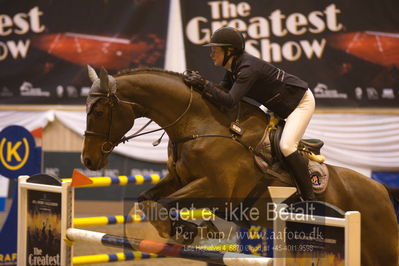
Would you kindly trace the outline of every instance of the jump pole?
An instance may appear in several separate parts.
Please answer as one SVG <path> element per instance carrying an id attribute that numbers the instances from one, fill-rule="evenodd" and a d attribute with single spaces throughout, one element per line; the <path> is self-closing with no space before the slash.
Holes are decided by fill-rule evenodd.
<path id="1" fill-rule="evenodd" d="M 146 221 L 146 219 L 145 215 L 141 215 L 136 214 L 132 215 L 126 215 L 108 216 L 86 217 L 84 217 L 74 218 L 73 222 L 73 226 L 81 228 L 79 227 L 99 226 L 119 224 L 138 223 L 145 221 Z"/>
<path id="2" fill-rule="evenodd" d="M 128 215 L 106 216 L 88 217 L 84 217 L 74 218 L 73 223 L 74 227 L 102 226 L 107 225 L 118 224 L 139 223 L 147 220 L 145 215 L 132 214 L 134 215 Z M 205 219 L 209 219 L 214 217 L 214 214 L 210 210 L 204 209 L 198 209 L 194 210 L 180 211 L 178 214 L 182 220 Z"/>
<path id="3" fill-rule="evenodd" d="M 67 238 L 72 241 L 80 241 L 88 243 L 122 248 L 130 250 L 138 250 L 143 252 L 154 253 L 172 257 L 182 258 L 202 261 L 215 264 L 237 266 L 241 265 L 262 266 L 273 266 L 273 259 L 264 257 L 228 252 L 222 252 L 213 250 L 197 249 L 192 249 L 179 245 L 175 245 L 153 241 L 131 238 L 127 238 L 103 233 L 84 230 L 73 228 L 69 228 L 67 231 Z"/>
<path id="4" fill-rule="evenodd" d="M 155 184 L 159 182 L 163 177 L 164 176 L 157 175 L 153 174 L 155 175 L 144 175 L 146 176 L 139 175 L 131 176 L 99 177 L 89 177 L 89 178 L 93 183 L 91 184 L 78 186 L 81 187 L 103 187 L 115 185 L 122 186 L 130 185 L 151 184 Z M 61 179 L 66 182 L 71 181 L 73 180 L 69 178 L 68 178 L 64 179 Z"/>
<path id="5" fill-rule="evenodd" d="M 76 256 L 72 258 L 72 264 L 75 265 L 80 265 L 100 263 L 119 262 L 123 261 L 138 260 L 149 259 L 160 258 L 164 258 L 165 256 L 157 254 L 151 254 L 137 251 L 133 251 L 131 252 L 122 252 L 111 254 L 101 254 L 81 256 Z"/>

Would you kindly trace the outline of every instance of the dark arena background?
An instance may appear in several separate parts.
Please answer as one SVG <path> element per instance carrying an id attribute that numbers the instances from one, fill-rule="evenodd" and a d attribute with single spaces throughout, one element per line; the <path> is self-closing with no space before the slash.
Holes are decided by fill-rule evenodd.
<path id="1" fill-rule="evenodd" d="M 68 201 L 69 206 L 74 205 L 73 214 L 75 219 L 94 216 L 83 229 L 120 236 L 176 244 L 174 240 L 160 237 L 154 226 L 148 221 L 126 222 L 135 202 L 141 193 L 151 188 L 169 173 L 167 160 L 174 150 L 168 146 L 169 136 L 153 121 L 143 130 L 153 132 L 119 144 L 109 156 L 107 165 L 98 171 L 85 168 L 81 158 L 90 105 L 86 103 L 93 82 L 89 78 L 87 65 L 98 73 L 105 68 L 112 77 L 125 70 L 141 68 L 161 69 L 182 74 L 187 70 L 196 70 L 205 78 L 216 83 L 222 80 L 225 70 L 212 64 L 209 47 L 205 47 L 214 31 L 223 26 L 234 27 L 243 34 L 247 52 L 307 81 L 316 101 L 316 110 L 304 135 L 304 139 L 320 139 L 325 143 L 321 150 L 327 164 L 351 169 L 373 180 L 393 188 L 399 187 L 399 0 L 304 0 L 295 5 L 289 0 L 253 0 L 249 1 L 223 0 L 192 1 L 188 0 L 72 0 L 68 1 L 36 0 L 2 0 L 0 12 L 0 266 L 18 265 L 19 252 L 17 231 L 22 219 L 26 219 L 28 236 L 22 248 L 27 250 L 27 265 L 71 265 L 60 261 L 61 252 L 43 253 L 43 241 L 63 246 L 65 233 L 59 227 L 68 220 L 54 206 L 62 205 L 60 200 L 45 196 L 19 198 L 22 202 L 26 201 L 30 209 L 18 219 L 18 177 L 42 174 L 69 180 L 78 171 L 82 176 L 103 178 L 104 185 L 75 189 L 73 198 Z M 192 260 L 181 256 L 164 255 L 165 245 L 158 254 L 152 254 L 73 240 L 73 253 L 68 258 L 98 254 L 78 260 L 73 264 L 104 265 L 109 263 L 116 265 L 215 265 L 217 256 L 231 256 L 251 256 L 280 258 L 270 237 L 274 229 L 250 224 L 249 229 L 219 218 L 213 222 L 219 230 L 218 236 L 206 238 L 198 235 L 193 244 L 206 250 L 217 249 L 221 252 L 209 259 L 204 254 L 190 253 L 201 260 Z M 345 228 L 332 232 L 328 241 L 338 243 L 331 251 L 321 251 L 324 257 L 318 265 L 348 265 L 346 249 Z M 297 255 L 309 244 L 300 243 L 301 250 L 289 250 L 292 256 L 286 265 L 316 265 L 317 258 Z M 134 126 L 126 135 L 136 133 L 150 121 L 147 117 L 135 118 Z M 231 168 L 243 165 L 228 153 L 225 158 L 232 158 Z M 335 216 L 344 219 L 350 210 L 336 211 Z M 44 209 L 48 210 L 43 218 L 38 215 Z M 154 96 L 154 101 L 162 102 L 164 98 Z M 46 239 L 39 235 L 47 230 Z M 135 184 L 124 185 L 126 179 Z M 274 260 L 270 265 L 280 265 Z M 29 247 L 29 241 L 37 246 Z"/>

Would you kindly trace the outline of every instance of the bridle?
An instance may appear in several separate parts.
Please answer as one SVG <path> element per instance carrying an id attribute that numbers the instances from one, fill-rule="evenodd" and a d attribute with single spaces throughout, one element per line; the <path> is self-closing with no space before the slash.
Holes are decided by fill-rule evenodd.
<path id="1" fill-rule="evenodd" d="M 108 118 L 108 129 L 106 133 L 101 133 L 93 131 L 87 130 L 85 131 L 84 136 L 95 136 L 104 138 L 105 140 L 101 147 L 101 151 L 103 154 L 107 154 L 111 153 L 114 148 L 121 143 L 124 143 L 129 140 L 140 136 L 152 133 L 159 131 L 164 130 L 173 126 L 179 122 L 189 110 L 191 106 L 193 97 L 193 89 L 191 86 L 190 91 L 190 96 L 189 101 L 186 108 L 180 116 L 171 123 L 163 127 L 141 133 L 152 121 L 152 120 L 149 121 L 142 127 L 134 133 L 128 136 L 124 136 L 118 140 L 114 141 L 111 140 L 113 113 L 114 108 L 121 103 L 129 104 L 133 106 L 140 106 L 139 104 L 132 102 L 119 99 L 115 92 L 111 92 L 106 93 L 100 92 L 93 92 L 89 94 L 89 96 L 96 97 L 107 98 L 109 99 L 108 103 L 111 110 L 110 110 Z M 161 137 L 158 141 L 158 145 L 161 140 L 164 134 L 164 132 Z M 152 144 L 155 145 L 156 141 Z"/>

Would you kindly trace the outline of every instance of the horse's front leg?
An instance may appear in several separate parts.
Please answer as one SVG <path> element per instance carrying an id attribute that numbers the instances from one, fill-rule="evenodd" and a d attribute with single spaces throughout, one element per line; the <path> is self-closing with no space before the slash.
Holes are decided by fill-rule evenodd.
<path id="1" fill-rule="evenodd" d="M 155 228 L 163 228 L 158 231 L 161 237 L 167 238 L 170 235 L 162 232 L 170 232 L 170 224 L 165 221 L 163 217 L 156 217 L 164 211 L 164 208 L 160 205 L 156 201 L 171 194 L 180 188 L 181 184 L 179 180 L 173 173 L 169 172 L 161 181 L 156 184 L 151 188 L 141 193 L 138 198 L 138 204 L 135 208 L 139 209 L 145 214 L 147 218 Z"/>
<path id="2" fill-rule="evenodd" d="M 139 201 L 151 200 L 156 201 L 163 197 L 165 197 L 171 194 L 177 190 L 182 186 L 178 178 L 174 175 L 170 173 L 168 173 L 161 181 L 156 184 L 151 188 L 141 193 L 140 194 L 138 198 Z"/>
<path id="3" fill-rule="evenodd" d="M 204 200 L 217 195 L 224 195 L 219 186 L 217 194 L 215 190 L 216 189 L 215 182 L 211 182 L 208 177 L 202 177 L 195 180 L 166 197 L 160 198 L 158 202 L 150 201 L 139 202 L 145 213 L 151 213 L 153 217 L 150 217 L 150 221 L 157 230 L 160 236 L 166 238 L 171 236 L 175 236 L 175 239 L 186 244 L 192 242 L 197 233 L 197 227 L 195 224 L 179 220 L 179 221 L 171 215 L 171 212 L 184 208 L 190 209 L 194 206 L 196 208 L 205 208 L 203 207 L 214 208 L 210 206 L 210 202 Z M 203 202 L 198 205 L 196 205 L 195 199 L 203 199 Z"/>

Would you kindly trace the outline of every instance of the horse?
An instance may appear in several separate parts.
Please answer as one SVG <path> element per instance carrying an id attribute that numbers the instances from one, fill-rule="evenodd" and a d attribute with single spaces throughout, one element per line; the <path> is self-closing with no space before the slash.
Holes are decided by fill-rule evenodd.
<path id="1" fill-rule="evenodd" d="M 265 113 L 255 106 L 245 103 L 240 104 L 240 109 L 223 110 L 218 106 L 202 97 L 201 93 L 187 86 L 183 80 L 183 74 L 160 69 L 135 69 L 123 71 L 112 77 L 102 68 L 99 78 L 93 69 L 89 67 L 89 75 L 93 83 L 87 101 L 87 124 L 81 156 L 82 162 L 88 169 L 97 170 L 106 166 L 108 156 L 116 145 L 129 139 L 124 135 L 133 127 L 135 118 L 146 117 L 156 122 L 169 136 L 167 169 L 169 173 L 157 184 L 140 195 L 146 213 L 152 211 L 159 211 L 165 207 L 169 208 L 178 202 L 182 208 L 187 206 L 195 198 L 200 203 L 195 207 L 216 210 L 223 210 L 221 199 L 227 200 L 236 205 L 253 195 L 250 206 L 260 211 L 257 216 L 249 219 L 250 223 L 270 228 L 273 224 L 267 216 L 267 206 L 271 201 L 271 195 L 267 187 L 273 186 L 288 187 L 287 183 L 278 178 L 265 175 L 254 162 L 253 148 L 262 138 L 270 119 Z M 361 257 L 362 265 L 398 265 L 398 236 L 397 221 L 388 190 L 385 186 L 353 170 L 326 164 L 330 176 L 328 186 L 324 192 L 317 194 L 317 199 L 335 206 L 344 211 L 355 210 L 361 212 Z M 170 219 L 155 219 L 150 221 L 161 236 L 166 237 L 173 235 L 174 222 Z M 243 131 L 241 137 L 231 133 L 230 124 L 238 118 Z M 255 197 L 253 191 L 261 191 Z"/>

